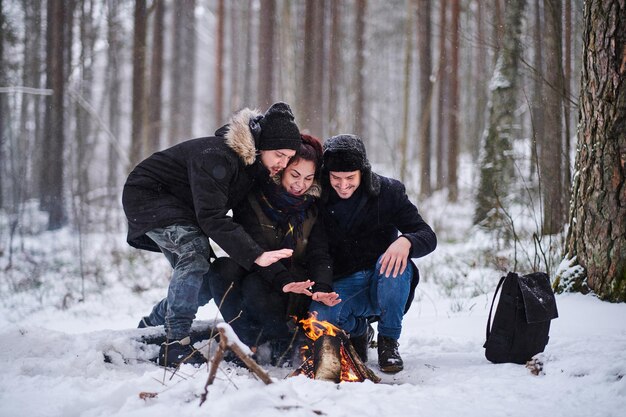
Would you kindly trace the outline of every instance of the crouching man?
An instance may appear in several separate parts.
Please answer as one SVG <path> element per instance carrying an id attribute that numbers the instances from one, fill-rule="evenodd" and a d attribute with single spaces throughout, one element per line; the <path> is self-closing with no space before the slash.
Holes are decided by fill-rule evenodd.
<path id="1" fill-rule="evenodd" d="M 330 321 L 350 334 L 354 346 L 363 361 L 367 361 L 369 320 L 378 319 L 378 360 L 381 371 L 395 374 L 403 369 L 403 362 L 398 350 L 398 340 L 401 334 L 403 316 L 413 300 L 415 288 L 419 280 L 419 271 L 410 258 L 419 258 L 432 252 L 436 247 L 437 242 L 435 233 L 419 214 L 417 208 L 407 197 L 404 185 L 399 181 L 381 176 L 372 172 L 362 140 L 357 135 L 339 135 L 327 139 L 324 144 L 322 180 L 324 184 L 323 209 L 334 273 L 333 288 L 342 301 L 333 308 L 317 302 L 312 303 L 310 310 L 318 312 L 318 319 Z"/>

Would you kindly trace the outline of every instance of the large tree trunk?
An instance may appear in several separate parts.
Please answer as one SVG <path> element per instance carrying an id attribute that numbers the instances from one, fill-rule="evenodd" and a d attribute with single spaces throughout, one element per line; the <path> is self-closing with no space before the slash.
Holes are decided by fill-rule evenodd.
<path id="1" fill-rule="evenodd" d="M 567 243 L 567 257 L 584 269 L 580 274 L 569 274 L 573 269 L 561 272 L 560 288 L 578 291 L 592 290 L 604 300 L 626 302 L 626 135 L 626 84 L 625 80 L 626 38 L 626 2 L 607 0 L 586 1 L 582 77 L 580 94 L 580 122 L 573 189 L 572 195 Z"/>
<path id="2" fill-rule="evenodd" d="M 331 135 L 344 130 L 345 126 L 345 122 L 340 115 L 340 89 L 343 84 L 343 65 L 341 47 L 344 41 L 344 32 L 342 26 L 342 6 L 340 2 L 336 1 L 331 1 L 331 20 L 329 56 L 328 67 L 328 129 Z"/>
<path id="3" fill-rule="evenodd" d="M 511 153 L 512 145 L 515 129 L 515 119 L 514 115 L 517 107 L 516 97 L 519 74 L 519 62 L 521 54 L 520 32 L 525 0 L 515 0 L 507 3 L 505 14 L 505 33 L 491 83 L 491 94 L 488 124 L 484 135 L 483 152 L 480 169 L 480 179 L 474 216 L 474 224 L 480 223 L 489 228 L 496 228 L 501 226 L 501 215 L 500 209 L 505 203 L 505 198 L 509 193 L 509 187 L 512 182 L 514 171 L 513 161 Z"/>
<path id="4" fill-rule="evenodd" d="M 439 52 L 437 78 L 438 91 L 437 96 L 437 105 L 436 152 L 436 190 L 444 189 L 446 172 L 444 163 L 445 147 L 445 115 L 447 112 L 447 102 L 446 98 L 447 90 L 447 65 L 448 65 L 446 36 L 447 26 L 447 4 L 449 0 L 440 0 L 439 27 Z"/>
<path id="5" fill-rule="evenodd" d="M 299 102 L 299 107 L 301 110 L 301 116 L 298 123 L 300 128 L 310 131 L 315 136 L 320 136 L 323 132 L 322 120 L 323 108 L 323 87 L 322 83 L 323 77 L 323 55 L 324 49 L 323 45 L 324 23 L 324 2 L 317 0 L 307 0 L 306 5 L 305 18 L 304 62 L 301 92 Z"/>
<path id="6" fill-rule="evenodd" d="M 419 115 L 417 127 L 419 134 L 419 143 L 421 175 L 420 178 L 420 194 L 425 197 L 432 195 L 431 174 L 431 158 L 432 154 L 431 139 L 431 122 L 433 85 L 431 79 L 432 74 L 431 33 L 431 0 L 422 0 L 418 2 L 417 21 L 419 64 L 419 86 L 420 98 Z"/>
<path id="7" fill-rule="evenodd" d="M 401 135 L 399 143 L 400 159 L 400 180 L 404 183 L 407 179 L 407 168 L 409 155 L 408 151 L 409 137 L 409 123 L 410 103 L 411 81 L 411 66 L 413 58 L 413 26 L 415 10 L 413 6 L 413 0 L 407 3 L 407 18 L 405 24 L 406 29 L 404 63 L 404 78 L 402 108 L 402 126 Z"/>

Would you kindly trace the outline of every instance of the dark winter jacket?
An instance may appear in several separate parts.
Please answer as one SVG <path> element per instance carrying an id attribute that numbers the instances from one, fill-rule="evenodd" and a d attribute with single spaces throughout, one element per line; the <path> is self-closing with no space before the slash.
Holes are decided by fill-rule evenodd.
<path id="1" fill-rule="evenodd" d="M 234 115 L 228 124 L 216 131 L 215 136 L 189 140 L 154 154 L 137 165 L 129 175 L 123 190 L 123 204 L 129 226 L 127 239 L 130 246 L 159 252 L 158 246 L 144 234 L 152 229 L 178 224 L 190 224 L 199 226 L 207 236 L 214 241 L 239 264 L 247 269 L 251 268 L 256 258 L 262 254 L 264 250 L 226 213 L 246 197 L 257 177 L 267 176 L 268 172 L 257 157 L 254 137 L 249 126 L 250 121 L 261 114 L 247 108 Z"/>
<path id="2" fill-rule="evenodd" d="M 428 224 L 422 219 L 416 207 L 407 197 L 404 185 L 399 181 L 381 176 L 366 169 L 361 184 L 355 193 L 358 200 L 355 202 L 351 219 L 352 225 L 348 228 L 339 223 L 333 214 L 332 197 L 337 195 L 332 188 L 326 187 L 328 193 L 324 195 L 325 207 L 323 211 L 330 252 L 333 264 L 334 278 L 336 280 L 361 270 L 373 268 L 379 258 L 398 237 L 400 233 L 411 242 L 410 258 L 418 258 L 426 255 L 433 251 L 437 244 L 436 235 Z M 415 288 L 419 280 L 419 274 L 415 265 L 411 260 L 410 264 L 415 270 L 408 301 L 406 305 L 406 311 L 413 300 Z"/>
<path id="3" fill-rule="evenodd" d="M 322 219 L 319 215 L 319 205 L 312 204 L 307 211 L 303 227 L 303 237 L 297 241 L 293 256 L 288 259 L 277 262 L 267 267 L 259 267 L 255 265 L 254 269 L 264 278 L 271 282 L 278 291 L 282 291 L 282 287 L 290 282 L 301 281 L 308 279 L 317 282 L 314 291 L 328 292 L 332 290 L 332 271 L 327 239 Z M 255 192 L 251 192 L 245 200 L 233 209 L 233 219 L 243 227 L 262 248 L 269 251 L 280 249 L 285 233 L 271 220 L 264 213 L 259 203 Z M 308 190 L 307 194 L 317 197 L 319 196 L 319 185 L 315 185 Z"/>

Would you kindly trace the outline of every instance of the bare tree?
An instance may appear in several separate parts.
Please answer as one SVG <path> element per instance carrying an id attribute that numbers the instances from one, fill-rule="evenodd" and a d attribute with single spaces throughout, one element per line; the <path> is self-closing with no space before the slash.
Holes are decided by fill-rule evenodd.
<path id="1" fill-rule="evenodd" d="M 355 72 L 356 70 L 354 86 L 355 96 L 353 119 L 353 125 L 352 130 L 358 134 L 365 135 L 365 87 L 364 82 L 365 60 L 365 19 L 367 7 L 367 0 L 356 0 L 355 4 L 356 10 L 355 46 L 356 51 Z"/>
<path id="2" fill-rule="evenodd" d="M 46 86 L 54 92 L 48 97 L 45 118 L 44 155 L 46 155 L 44 169 L 42 169 L 41 187 L 40 191 L 42 208 L 49 213 L 48 230 L 54 230 L 58 229 L 66 224 L 67 218 L 64 195 L 64 185 L 63 181 L 64 165 L 63 153 L 65 148 L 65 129 L 64 123 L 66 76 L 64 69 L 66 44 L 64 30 L 67 17 L 62 2 L 58 1 L 49 1 L 47 11 L 47 17 L 48 27 L 46 36 L 47 40 L 46 73 Z"/>
<path id="3" fill-rule="evenodd" d="M 431 175 L 431 159 L 432 155 L 431 136 L 431 124 L 433 85 L 431 80 L 432 72 L 432 55 L 431 50 L 432 46 L 431 37 L 431 0 L 419 0 L 417 10 L 418 51 L 419 55 L 419 83 L 420 101 L 418 126 L 420 149 L 420 164 L 421 168 L 420 189 L 421 196 L 428 196 L 432 194 Z"/>
<path id="4" fill-rule="evenodd" d="M 541 186 L 543 201 L 543 234 L 554 234 L 562 230 L 566 217 L 563 198 L 564 189 L 563 184 L 563 97 L 562 34 L 562 11 L 561 0 L 545 0 L 545 31 L 544 42 L 546 54 L 546 65 L 550 70 L 546 72 L 545 77 L 548 87 L 543 89 L 543 107 L 545 126 L 544 136 L 540 138 L 541 143 L 539 157 L 540 163 Z"/>
<path id="5" fill-rule="evenodd" d="M 116 140 L 120 137 L 121 129 L 120 105 L 121 65 L 121 54 L 123 39 L 123 26 L 120 21 L 119 12 L 119 4 L 120 0 L 107 0 L 107 41 L 109 46 L 107 49 L 107 65 L 108 71 L 105 72 L 105 83 L 108 94 L 108 124 L 111 134 Z M 108 147 L 107 172 L 107 183 L 108 195 L 111 202 L 117 201 L 118 188 L 117 188 L 119 168 L 119 159 L 118 150 L 115 143 L 111 140 Z"/>
<path id="6" fill-rule="evenodd" d="M 459 76 L 459 55 L 460 45 L 459 36 L 460 26 L 459 22 L 460 16 L 460 1 L 452 1 L 451 31 L 452 35 L 451 44 L 451 60 L 450 64 L 451 70 L 449 82 L 450 86 L 450 113 L 449 122 L 447 164 L 448 171 L 447 175 L 448 197 L 449 201 L 456 202 L 458 199 L 458 184 L 457 171 L 459 155 L 459 127 L 460 113 L 458 84 Z"/>
<path id="7" fill-rule="evenodd" d="M 162 88 L 163 78 L 164 44 L 163 40 L 164 28 L 165 0 L 154 0 L 152 36 L 150 75 L 150 87 L 148 105 L 147 146 L 147 150 L 146 154 L 150 154 L 160 149 L 161 145 L 162 115 Z"/>
<path id="8" fill-rule="evenodd" d="M 535 176 L 539 165 L 538 152 L 539 142 L 544 136 L 543 86 L 544 82 L 543 43 L 542 9 L 540 0 L 534 0 L 534 7 L 533 53 L 534 68 L 533 83 L 532 93 L 531 118 L 532 139 L 531 142 L 531 163 L 530 172 L 531 178 Z"/>
<path id="9" fill-rule="evenodd" d="M 626 129 L 626 85 L 623 81 L 624 65 L 624 51 L 626 47 L 626 32 L 622 29 L 626 23 L 626 8 L 618 6 L 611 0 L 592 0 L 585 3 L 583 58 L 582 77 L 580 95 L 579 130 L 574 180 L 569 219 L 569 229 L 566 246 L 567 256 L 573 265 L 578 265 L 579 274 L 561 276 L 558 285 L 562 289 L 586 292 L 590 289 L 603 299 L 621 302 L 626 301 L 626 206 L 626 137 L 623 133 Z"/>
<path id="10" fill-rule="evenodd" d="M 133 52 L 132 101 L 132 118 L 131 141 L 130 160 L 131 166 L 127 169 L 130 169 L 140 161 L 144 155 L 144 125 L 145 103 L 144 97 L 146 49 L 146 29 L 147 12 L 145 0 L 135 0 L 134 21 Z"/>
<path id="11" fill-rule="evenodd" d="M 343 130 L 342 119 L 339 114 L 340 92 L 340 88 L 343 82 L 343 64 L 341 50 L 344 39 L 344 32 L 342 28 L 342 10 L 341 3 L 337 1 L 331 1 L 331 23 L 329 44 L 328 75 L 328 82 L 329 86 L 328 93 L 328 131 L 332 134 Z"/>
<path id="12" fill-rule="evenodd" d="M 411 66 L 413 58 L 413 26 L 415 10 L 413 0 L 407 1 L 407 18 L 405 24 L 405 33 L 404 74 L 404 82 L 403 91 L 402 110 L 403 114 L 402 121 L 402 129 L 399 143 L 400 157 L 400 181 L 406 182 L 408 158 L 409 132 L 410 95 L 411 91 Z"/>
<path id="13" fill-rule="evenodd" d="M 221 120 L 224 113 L 224 60 L 225 26 L 225 9 L 224 0 L 218 0 L 217 19 L 216 51 L 215 60 L 215 78 L 214 82 L 215 96 L 215 113 L 217 120 Z M 236 56 L 238 51 L 231 49 L 231 55 Z M 232 74 L 237 72 L 236 68 L 231 68 Z"/>
<path id="14" fill-rule="evenodd" d="M 301 114 L 299 118 L 299 124 L 302 129 L 307 129 L 314 135 L 318 136 L 322 134 L 323 126 L 322 128 L 323 87 L 322 83 L 323 65 L 323 53 L 324 49 L 323 45 L 324 21 L 324 1 L 307 0 L 305 14 L 304 51 L 302 83 L 300 90 L 301 92 L 298 106 L 301 110 Z"/>
<path id="15" fill-rule="evenodd" d="M 261 0 L 261 4 L 259 16 L 259 46 L 258 55 L 259 65 L 257 89 L 258 87 L 258 103 L 264 109 L 270 105 L 273 99 L 274 51 L 274 33 L 276 10 L 276 0 Z"/>
<path id="16" fill-rule="evenodd" d="M 438 91 L 437 100 L 437 117 L 436 140 L 437 147 L 436 154 L 436 189 L 439 190 L 445 186 L 445 180 L 446 172 L 444 162 L 445 136 L 446 132 L 445 127 L 445 116 L 447 104 L 446 92 L 447 78 L 447 68 L 448 64 L 446 35 L 447 25 L 447 5 L 450 0 L 440 0 L 439 27 L 439 52 L 437 78 Z"/>
<path id="17" fill-rule="evenodd" d="M 505 14 L 505 31 L 491 83 L 491 94 L 488 123 L 484 136 L 480 169 L 480 180 L 477 192 L 474 219 L 475 224 L 481 223 L 489 227 L 496 227 L 500 224 L 498 220 L 502 214 L 499 210 L 508 191 L 514 175 L 511 151 L 515 127 L 516 96 L 518 87 L 519 69 L 519 62 L 521 53 L 520 32 L 525 0 L 514 0 L 507 3 Z"/>

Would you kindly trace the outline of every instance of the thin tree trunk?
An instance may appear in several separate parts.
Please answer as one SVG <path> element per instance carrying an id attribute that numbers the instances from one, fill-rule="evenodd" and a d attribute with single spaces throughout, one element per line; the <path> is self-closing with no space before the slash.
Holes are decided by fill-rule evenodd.
<path id="1" fill-rule="evenodd" d="M 571 117 L 570 112 L 571 71 L 571 56 L 572 34 L 572 9 L 571 0 L 565 0 L 564 3 L 564 67 L 563 97 L 564 123 L 565 134 L 564 139 L 564 176 L 563 185 L 564 189 L 563 198 L 563 204 L 566 208 L 569 202 L 571 186 L 571 166 L 570 162 L 571 152 L 571 143 L 572 141 L 570 127 Z"/>
<path id="2" fill-rule="evenodd" d="M 543 200 L 543 227 L 542 234 L 547 235 L 554 234 L 562 230 L 566 215 L 563 203 L 563 110 L 563 99 L 562 95 L 563 89 L 562 46 L 561 40 L 562 34 L 562 13 L 561 0 L 545 0 L 545 31 L 544 42 L 546 49 L 546 66 L 551 70 L 546 72 L 545 77 L 548 87 L 544 89 L 544 107 L 545 133 L 540 150 L 541 185 Z"/>
<path id="3" fill-rule="evenodd" d="M 450 124 L 448 138 L 448 156 L 447 161 L 448 173 L 447 177 L 448 195 L 448 200 L 455 203 L 458 199 L 458 180 L 457 176 L 459 145 L 459 127 L 460 113 L 458 84 L 459 74 L 459 52 L 460 48 L 459 37 L 460 26 L 459 22 L 460 14 L 460 1 L 452 1 L 452 11 L 451 31 L 452 35 L 451 44 L 451 71 L 449 83 L 450 85 L 450 108 L 451 112 L 449 120 Z"/>
<path id="4" fill-rule="evenodd" d="M 131 142 L 130 161 L 131 165 L 129 170 L 139 162 L 144 157 L 144 95 L 145 73 L 146 47 L 146 21 L 147 13 L 145 0 L 135 0 L 134 23 L 133 52 L 132 98 L 132 119 Z"/>
<path id="5" fill-rule="evenodd" d="M 218 0 L 217 23 L 216 45 L 215 68 L 215 78 L 214 82 L 215 94 L 215 112 L 217 120 L 222 120 L 224 113 L 224 53 L 225 31 L 225 21 L 226 17 L 224 0 Z M 231 55 L 236 55 L 237 50 L 231 49 Z M 236 73 L 236 68 L 231 68 L 231 73 Z"/>
<path id="6" fill-rule="evenodd" d="M 542 9 L 540 0 L 534 0 L 534 27 L 533 34 L 534 66 L 533 89 L 531 116 L 532 137 L 531 146 L 531 160 L 530 175 L 532 179 L 535 175 L 539 166 L 539 162 L 538 155 L 544 133 L 543 85 L 544 81 L 543 48 L 543 35 L 544 33 L 542 25 Z"/>
<path id="7" fill-rule="evenodd" d="M 420 187 L 420 194 L 425 197 L 432 195 L 431 174 L 431 159 L 432 155 L 431 138 L 431 124 L 433 85 L 431 79 L 432 74 L 431 33 L 431 0 L 420 0 L 418 3 L 418 14 L 417 20 L 419 63 L 420 117 L 418 121 L 418 125 L 420 149 L 420 164 L 421 168 Z"/>
<path id="8" fill-rule="evenodd" d="M 155 0 L 154 5 L 154 16 L 152 30 L 152 47 L 150 86 L 148 105 L 147 147 L 147 155 L 158 151 L 161 147 L 162 113 L 162 85 L 163 75 L 164 49 L 163 36 L 164 30 L 165 0 Z"/>
<path id="9" fill-rule="evenodd" d="M 259 41 L 258 60 L 259 64 L 257 88 L 258 88 L 258 104 L 264 109 L 268 108 L 273 99 L 273 94 L 274 46 L 274 33 L 276 10 L 276 0 L 261 0 L 261 4 L 259 16 Z"/>
<path id="10" fill-rule="evenodd" d="M 328 69 L 328 81 L 329 85 L 328 104 L 328 129 L 331 135 L 335 133 L 343 130 L 339 111 L 340 88 L 343 78 L 342 74 L 343 68 L 342 61 L 341 46 L 344 40 L 343 38 L 341 4 L 337 1 L 331 1 L 331 21 Z"/>
<path id="11" fill-rule="evenodd" d="M 365 19 L 367 8 L 367 0 L 356 0 L 356 18 L 355 41 L 356 56 L 355 65 L 355 97 L 353 119 L 353 131 L 360 135 L 366 135 L 365 112 L 365 85 L 364 81 L 365 63 Z"/>
<path id="12" fill-rule="evenodd" d="M 123 29 L 119 17 L 119 0 L 107 0 L 107 39 L 109 47 L 107 49 L 107 66 L 108 70 L 105 74 L 105 83 L 108 94 L 108 124 L 110 132 L 116 140 L 119 140 L 121 132 L 120 104 L 121 66 L 121 58 L 122 40 L 124 37 Z M 109 199 L 109 204 L 113 204 L 117 205 L 119 191 L 117 186 L 120 166 L 120 159 L 117 148 L 111 140 L 108 147 L 107 174 L 107 192 Z M 107 225 L 111 225 L 110 215 L 113 210 L 107 210 Z"/>
<path id="13" fill-rule="evenodd" d="M 413 39 L 413 27 L 415 8 L 412 0 L 407 1 L 407 19 L 405 23 L 406 27 L 405 49 L 404 58 L 404 78 L 403 93 L 402 110 L 403 114 L 402 121 L 402 130 L 399 144 L 400 152 L 400 180 L 404 183 L 407 179 L 407 167 L 408 153 L 409 131 L 410 98 L 411 82 L 411 69 L 413 46 L 412 37 Z"/>
<path id="14" fill-rule="evenodd" d="M 447 114 L 447 101 L 446 96 L 447 74 L 447 44 L 446 39 L 447 23 L 447 5 L 449 0 L 440 0 L 439 33 L 439 50 L 438 73 L 437 79 L 438 85 L 437 118 L 436 141 L 437 145 L 436 156 L 436 190 L 444 189 L 446 173 L 444 162 L 445 135 L 446 135 L 444 114 Z"/>
<path id="15" fill-rule="evenodd" d="M 619 8 L 614 1 L 589 0 L 585 4 L 583 46 L 583 61 L 580 95 L 580 119 L 574 181 L 569 219 L 569 231 L 566 245 L 567 255 L 573 267 L 577 265 L 583 268 L 569 268 L 565 272 L 575 271 L 579 273 L 559 276 L 558 288 L 576 291 L 593 291 L 602 299 L 619 302 L 626 302 L 626 206 L 626 96 L 624 53 L 626 49 L 626 33 L 623 29 L 626 25 L 626 8 L 623 0 L 619 1 Z"/>

